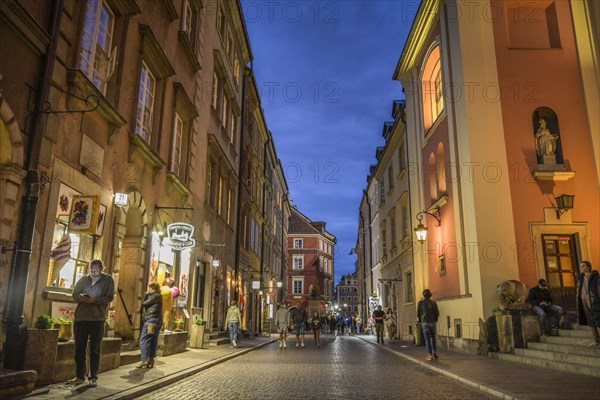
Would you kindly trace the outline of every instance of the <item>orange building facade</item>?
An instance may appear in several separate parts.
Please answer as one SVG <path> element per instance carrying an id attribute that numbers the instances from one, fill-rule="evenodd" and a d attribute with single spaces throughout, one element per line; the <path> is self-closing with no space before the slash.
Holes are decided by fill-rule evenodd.
<path id="1" fill-rule="evenodd" d="M 575 290 L 578 262 L 589 259 L 597 268 L 600 254 L 600 218 L 598 88 L 598 5 L 591 1 L 539 1 L 525 2 L 491 0 L 474 3 L 457 1 L 422 1 L 394 75 L 405 88 L 411 188 L 410 199 L 413 218 L 422 210 L 438 217 L 421 214 L 428 229 L 425 242 L 415 242 L 415 293 L 419 296 L 423 289 L 430 288 L 440 307 L 440 333 L 456 347 L 471 351 L 479 335 L 479 318 L 486 319 L 498 305 L 497 285 L 505 280 L 516 279 L 531 287 L 542 277 L 547 280 L 556 301 L 568 311 L 575 312 Z M 574 204 L 569 208 L 568 199 L 563 194 L 574 195 Z M 562 199 L 567 199 L 566 207 L 559 207 Z"/>

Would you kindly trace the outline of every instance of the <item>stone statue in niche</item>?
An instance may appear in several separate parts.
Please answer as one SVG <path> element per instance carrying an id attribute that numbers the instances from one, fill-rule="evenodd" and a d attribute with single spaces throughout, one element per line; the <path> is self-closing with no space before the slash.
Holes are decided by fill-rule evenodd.
<path id="1" fill-rule="evenodd" d="M 560 137 L 551 133 L 547 127 L 547 123 L 545 118 L 540 118 L 539 123 L 539 127 L 535 135 L 535 141 L 537 154 L 542 157 L 549 156 L 555 157 L 555 154 L 557 146 L 557 141 Z"/>

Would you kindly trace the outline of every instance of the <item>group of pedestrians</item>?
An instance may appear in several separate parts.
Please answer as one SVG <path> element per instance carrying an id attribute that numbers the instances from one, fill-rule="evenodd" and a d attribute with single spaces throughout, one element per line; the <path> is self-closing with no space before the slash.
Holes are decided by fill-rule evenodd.
<path id="1" fill-rule="evenodd" d="M 89 366 L 88 385 L 93 388 L 97 385 L 102 339 L 104 335 L 104 327 L 109 305 L 114 299 L 114 282 L 111 276 L 103 272 L 105 266 L 101 260 L 95 259 L 89 263 L 89 274 L 82 277 L 75 285 L 72 296 L 77 305 L 74 318 L 75 358 L 75 377 L 66 382 L 70 385 L 79 385 L 85 383 L 87 350 L 89 341 Z M 590 261 L 582 261 L 579 265 L 580 271 L 577 288 L 577 311 L 579 324 L 590 326 L 595 341 L 589 346 L 600 348 L 600 276 L 598 271 L 593 270 Z M 140 335 L 141 362 L 135 368 L 153 368 L 157 350 L 158 338 L 163 321 L 163 304 L 159 283 L 150 283 L 142 299 L 142 313 L 143 325 Z M 417 307 L 417 320 L 424 337 L 428 360 L 438 359 L 436 344 L 436 326 L 439 316 L 438 304 L 431 299 L 432 293 L 429 289 L 425 289 Z M 296 347 L 305 347 L 304 335 L 308 320 L 307 310 L 298 302 L 296 308 L 290 314 L 283 302 L 275 315 L 275 325 L 279 333 L 280 348 L 286 348 L 288 328 L 294 330 L 296 337 Z M 532 288 L 528 298 L 534 312 L 539 315 L 544 331 L 548 333 L 548 312 L 563 316 L 564 312 L 561 307 L 554 305 L 545 280 L 540 279 L 537 288 Z M 388 341 L 393 342 L 397 329 L 397 321 L 391 307 L 385 313 L 380 304 L 369 318 L 367 328 L 368 333 L 374 327 L 378 343 L 384 344 L 384 326 L 388 335 Z M 242 315 L 236 301 L 232 300 L 225 322 L 229 332 L 232 347 L 237 347 L 238 335 Z M 315 347 L 320 347 L 320 334 L 325 320 L 315 311 L 312 316 L 310 324 L 312 329 Z M 356 324 L 358 332 L 362 331 L 362 320 L 358 317 L 353 320 Z M 329 328 L 334 331 L 338 321 L 332 317 L 329 321 Z"/>

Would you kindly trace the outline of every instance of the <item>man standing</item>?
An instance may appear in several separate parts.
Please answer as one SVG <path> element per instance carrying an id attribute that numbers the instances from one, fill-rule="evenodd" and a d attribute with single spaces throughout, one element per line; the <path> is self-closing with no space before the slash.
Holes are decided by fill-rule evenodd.
<path id="1" fill-rule="evenodd" d="M 436 347 L 436 326 L 439 316 L 439 312 L 437 304 L 435 301 L 431 300 L 432 294 L 429 289 L 425 289 L 422 293 L 424 298 L 419 301 L 417 311 L 417 320 L 420 324 L 422 329 L 428 354 L 427 359 L 430 361 L 438 358 Z"/>
<path id="2" fill-rule="evenodd" d="M 588 346 L 600 348 L 600 335 L 598 331 L 600 327 L 600 275 L 597 270 L 592 270 L 592 264 L 588 261 L 582 261 L 579 266 L 580 272 L 578 280 L 577 297 L 577 301 L 578 321 L 580 325 L 589 325 L 592 331 L 594 342 Z"/>
<path id="3" fill-rule="evenodd" d="M 382 309 L 382 305 L 378 305 L 376 310 L 373 313 L 373 318 L 375 322 L 375 327 L 377 338 L 377 343 L 385 344 L 384 343 L 383 333 L 384 329 L 384 321 L 385 313 Z"/>
<path id="4" fill-rule="evenodd" d="M 289 325 L 289 314 L 285 302 L 282 302 L 279 308 L 276 313 L 275 318 L 275 325 L 280 335 L 280 342 L 279 347 L 283 348 L 287 347 L 286 343 L 287 339 L 287 332 Z"/>
<path id="5" fill-rule="evenodd" d="M 90 274 L 82 277 L 76 284 L 72 295 L 77 305 L 74 317 L 75 354 L 76 377 L 68 381 L 67 384 L 78 385 L 85 382 L 86 359 L 86 351 L 89 337 L 90 357 L 90 365 L 89 386 L 94 388 L 97 384 L 97 377 L 100 361 L 102 339 L 104 335 L 104 328 L 109 303 L 114 299 L 114 283 L 111 276 L 102 272 L 104 267 L 102 260 L 96 259 L 89 263 Z"/>
<path id="6" fill-rule="evenodd" d="M 305 347 L 304 342 L 304 338 L 305 326 L 307 319 L 307 314 L 306 309 L 303 308 L 301 302 L 297 302 L 297 308 L 293 310 L 291 314 L 292 320 L 295 325 L 296 339 L 296 348 L 300 345 L 304 348 Z"/>
<path id="7" fill-rule="evenodd" d="M 551 328 L 549 319 L 546 313 L 552 313 L 556 315 L 559 320 L 558 324 L 559 326 L 564 313 L 562 307 L 552 304 L 552 297 L 550 291 L 547 287 L 546 280 L 540 279 L 537 286 L 530 289 L 528 296 L 528 301 L 532 306 L 532 311 L 540 317 L 540 322 L 542 329 L 544 335 L 548 336 L 551 332 Z"/>

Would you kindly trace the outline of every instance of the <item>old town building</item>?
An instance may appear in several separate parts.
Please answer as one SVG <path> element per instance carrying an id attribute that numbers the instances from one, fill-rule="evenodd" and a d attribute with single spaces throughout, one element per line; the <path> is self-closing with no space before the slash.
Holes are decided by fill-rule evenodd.
<path id="1" fill-rule="evenodd" d="M 414 169 L 409 175 L 411 220 L 416 227 L 427 226 L 426 237 L 417 242 L 415 236 L 414 269 L 415 294 L 429 287 L 440 308 L 440 334 L 452 346 L 467 351 L 475 351 L 479 334 L 479 319 L 487 319 L 498 305 L 497 285 L 508 279 L 518 280 L 531 287 L 541 278 L 546 279 L 557 304 L 561 304 L 570 316 L 574 314 L 577 267 L 582 259 L 598 263 L 600 225 L 599 190 L 598 64 L 591 61 L 598 59 L 598 23 L 594 2 L 580 1 L 532 1 L 526 5 L 517 1 L 490 1 L 496 12 L 492 19 L 483 11 L 470 18 L 456 18 L 456 11 L 464 11 L 465 3 L 457 2 L 422 1 L 394 74 L 406 90 L 407 157 Z"/>
<path id="2" fill-rule="evenodd" d="M 380 303 L 386 310 L 389 306 L 395 311 L 400 329 L 398 333 L 401 339 L 412 339 L 415 311 L 412 259 L 412 238 L 410 214 L 408 176 L 409 166 L 406 156 L 406 144 L 405 103 L 397 100 L 393 102 L 392 113 L 394 121 L 384 123 L 382 135 L 386 144 L 376 150 L 377 164 L 373 165 L 367 180 L 367 193 L 373 193 L 372 197 L 363 199 L 363 203 L 368 203 L 368 207 L 361 214 L 359 223 L 362 229 L 363 220 L 371 221 L 369 228 L 375 231 L 374 235 L 376 239 L 372 246 L 371 253 L 376 257 L 371 261 L 375 267 L 369 278 L 373 279 L 369 286 L 369 313 L 373 313 L 373 307 Z M 359 239 L 360 243 L 364 242 L 369 232 L 360 232 Z M 362 254 L 358 259 L 359 263 L 366 258 Z M 358 274 L 359 280 L 365 279 L 364 274 Z"/>
<path id="3" fill-rule="evenodd" d="M 87 273 L 88 262 L 99 257 L 115 281 L 115 293 L 107 321 L 109 336 L 131 341 L 137 340 L 141 326 L 140 301 L 148 283 L 172 278 L 178 290 L 172 292 L 173 311 L 165 326 L 171 331 L 175 317 L 183 319 L 187 329 L 197 315 L 206 319 L 209 332 L 223 329 L 226 309 L 233 298 L 252 305 L 252 280 L 260 278 L 269 289 L 271 304 L 285 290 L 276 284 L 284 279 L 287 259 L 287 220 L 290 215 L 287 184 L 255 90 L 251 99 L 243 97 L 257 87 L 251 69 L 245 68 L 253 59 L 240 1 L 162 0 L 100 0 L 47 2 L 8 0 L 0 7 L 0 80 L 0 242 L 5 250 L 0 256 L 0 291 L 3 319 L 10 303 L 17 322 L 21 313 L 28 328 L 39 314 L 49 314 L 58 319 L 61 311 L 75 308 L 71 293 L 76 280 Z M 9 279 L 16 241 L 33 226 L 33 247 L 21 288 L 18 277 Z M 253 176 L 239 179 L 243 159 L 250 160 Z M 252 201 L 242 201 L 239 190 L 250 190 Z M 32 222 L 22 226 L 24 205 Z M 21 198 L 34 199 L 39 186 L 39 201 L 24 203 Z M 26 243 L 21 243 L 20 254 L 27 253 Z M 254 329 L 244 321 L 242 329 Z M 248 150 L 255 139 L 255 152 Z"/>
<path id="4" fill-rule="evenodd" d="M 331 307 L 331 303 L 334 297 L 334 248 L 336 241 L 336 237 L 326 230 L 326 223 L 321 221 L 313 221 L 299 211 L 296 206 L 292 206 L 288 232 L 288 257 L 287 272 L 288 292 L 285 300 L 294 308 L 299 301 L 311 314 L 316 311 L 323 316 L 327 307 Z"/>
<path id="5" fill-rule="evenodd" d="M 346 316 L 360 316 L 359 290 L 358 286 L 359 282 L 357 278 L 357 272 L 353 274 L 342 275 L 340 281 L 337 285 L 335 291 L 335 303 L 334 308 L 336 308 Z"/>

